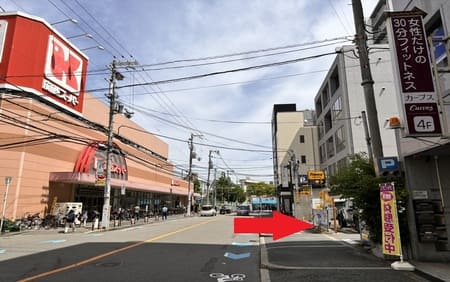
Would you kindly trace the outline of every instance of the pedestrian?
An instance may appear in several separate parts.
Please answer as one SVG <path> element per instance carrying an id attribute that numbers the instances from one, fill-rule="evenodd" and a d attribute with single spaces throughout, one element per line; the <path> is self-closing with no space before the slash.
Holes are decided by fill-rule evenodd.
<path id="1" fill-rule="evenodd" d="M 197 214 L 198 212 L 198 208 L 199 208 L 198 204 L 195 204 L 194 209 L 194 213 Z"/>
<path id="2" fill-rule="evenodd" d="M 82 214 L 81 218 L 82 226 L 85 227 L 86 227 L 86 223 L 88 218 L 88 213 L 86 209 Z"/>
<path id="3" fill-rule="evenodd" d="M 139 220 L 140 206 L 136 205 L 134 208 L 134 216 L 136 221 Z"/>
<path id="4" fill-rule="evenodd" d="M 121 208 L 119 208 L 118 215 L 118 226 L 121 226 L 121 223 L 124 217 L 124 210 Z"/>
<path id="5" fill-rule="evenodd" d="M 71 209 L 66 216 L 66 221 L 64 233 L 68 233 L 69 228 L 72 228 L 72 232 L 75 232 L 75 214 L 74 210 Z"/>
<path id="6" fill-rule="evenodd" d="M 164 205 L 162 209 L 162 220 L 167 220 L 167 218 L 168 208 Z"/>
<path id="7" fill-rule="evenodd" d="M 93 216 L 92 226 L 92 230 L 97 229 L 99 229 L 100 225 L 99 224 L 99 220 L 100 214 L 97 210 L 93 210 L 92 212 Z"/>

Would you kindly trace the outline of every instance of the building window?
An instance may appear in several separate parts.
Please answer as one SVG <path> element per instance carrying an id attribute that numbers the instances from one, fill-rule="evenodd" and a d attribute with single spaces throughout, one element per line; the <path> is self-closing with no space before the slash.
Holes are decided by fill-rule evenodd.
<path id="1" fill-rule="evenodd" d="M 332 74 L 330 78 L 330 91 L 332 96 L 336 93 L 339 88 L 340 84 L 339 79 L 338 68 L 336 67 Z"/>
<path id="2" fill-rule="evenodd" d="M 318 128 L 319 130 L 318 131 L 319 139 L 323 138 L 325 133 L 324 123 L 325 122 L 321 121 L 319 123 L 319 128 Z"/>
<path id="3" fill-rule="evenodd" d="M 323 107 L 326 107 L 328 105 L 330 97 L 329 96 L 329 89 L 327 84 L 322 91 L 322 95 Z"/>
<path id="4" fill-rule="evenodd" d="M 332 129 L 333 125 L 332 124 L 332 117 L 331 110 L 327 112 L 324 117 L 325 127 L 325 132 L 327 132 Z"/>
<path id="5" fill-rule="evenodd" d="M 321 114 L 322 110 L 322 101 L 320 97 L 319 98 L 316 102 L 315 105 L 315 109 L 317 113 L 317 117 L 318 116 Z"/>
<path id="6" fill-rule="evenodd" d="M 319 153 L 320 162 L 323 163 L 326 161 L 326 155 L 325 144 L 323 144 L 320 146 Z"/>
<path id="7" fill-rule="evenodd" d="M 327 159 L 328 159 L 332 158 L 335 154 L 334 143 L 333 136 L 331 136 L 331 137 L 327 139 L 326 145 L 327 155 Z"/>
<path id="8" fill-rule="evenodd" d="M 300 135 L 299 138 L 300 143 L 305 143 L 305 136 L 304 135 Z"/>
<path id="9" fill-rule="evenodd" d="M 345 138 L 345 134 L 344 127 L 342 126 L 337 130 L 335 134 L 336 148 L 336 152 L 338 152 L 342 151 L 345 147 L 345 142 L 346 142 Z"/>
<path id="10" fill-rule="evenodd" d="M 341 115 L 343 110 L 342 107 L 342 98 L 341 96 L 337 98 L 333 105 L 332 110 L 333 108 L 334 121 L 338 120 Z"/>
<path id="11" fill-rule="evenodd" d="M 301 162 L 302 164 L 306 164 L 306 156 L 305 155 L 301 155 Z"/>
<path id="12" fill-rule="evenodd" d="M 445 33 L 440 14 L 436 14 L 431 21 L 434 22 L 428 27 L 427 32 L 433 39 L 433 43 L 434 55 L 437 63 L 439 67 L 445 67 L 447 64 L 446 52 Z M 430 50 L 432 52 L 431 47 Z"/>

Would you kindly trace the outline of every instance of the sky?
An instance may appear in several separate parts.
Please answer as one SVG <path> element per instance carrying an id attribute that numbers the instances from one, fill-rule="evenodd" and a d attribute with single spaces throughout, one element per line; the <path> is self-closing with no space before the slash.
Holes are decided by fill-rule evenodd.
<path id="1" fill-rule="evenodd" d="M 117 83 L 119 99 L 129 110 L 134 112 L 133 121 L 158 136 L 169 145 L 169 161 L 175 165 L 176 172 L 187 173 L 189 157 L 188 139 L 194 133 L 194 149 L 199 159 L 193 160 L 192 172 L 207 179 L 209 151 L 214 151 L 212 161 L 218 173 L 228 173 L 232 181 L 247 178 L 266 182 L 273 181 L 271 126 L 271 117 L 274 104 L 296 103 L 297 110 L 314 109 L 314 99 L 335 56 L 336 46 L 350 45 L 355 33 L 351 0 L 178 0 L 130 0 L 124 1 L 104 0 L 97 1 L 87 0 L 0 0 L 0 7 L 6 12 L 21 11 L 53 23 L 72 18 L 78 20 L 77 24 L 64 22 L 53 26 L 89 57 L 87 90 L 107 104 L 103 89 L 108 86 L 109 72 L 107 68 L 113 61 L 137 61 L 135 69 L 118 69 L 126 78 Z M 361 0 L 365 17 L 369 16 L 378 0 Z M 129 86 L 144 83 L 147 86 Z M 101 45 L 105 50 L 94 48 Z M 92 38 L 80 35 L 91 34 Z"/>

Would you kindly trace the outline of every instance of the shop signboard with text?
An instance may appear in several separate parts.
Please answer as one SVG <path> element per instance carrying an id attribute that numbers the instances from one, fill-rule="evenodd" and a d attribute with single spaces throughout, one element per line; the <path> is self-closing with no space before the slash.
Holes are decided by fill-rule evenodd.
<path id="1" fill-rule="evenodd" d="M 382 245 L 384 254 L 388 255 L 401 256 L 401 245 L 397 211 L 395 190 L 394 183 L 385 183 L 380 185 L 380 198 L 381 204 L 382 226 Z"/>
<path id="2" fill-rule="evenodd" d="M 394 43 L 391 45 L 395 78 L 403 107 L 403 119 L 407 135 L 418 136 L 438 136 L 442 134 L 441 124 L 438 103 L 438 97 L 436 93 L 432 74 L 431 63 L 425 30 L 421 14 L 417 12 L 391 12 L 389 21 L 390 27 L 390 42 Z"/>
<path id="3" fill-rule="evenodd" d="M 107 168 L 106 147 L 104 143 L 94 142 L 85 147 L 80 153 L 74 167 L 73 173 L 74 172 L 78 173 L 95 174 L 95 185 L 104 185 L 106 181 Z M 113 151 L 111 155 L 111 161 L 110 170 L 112 179 L 128 180 L 128 170 L 126 160 L 123 154 L 121 154 L 118 146 L 113 143 Z"/>
<path id="4" fill-rule="evenodd" d="M 0 17 L 0 78 L 0 89 L 6 89 L 31 95 L 39 96 L 57 107 L 81 115 L 82 115 L 88 58 L 77 48 L 43 19 L 20 12 L 2 13 Z"/>

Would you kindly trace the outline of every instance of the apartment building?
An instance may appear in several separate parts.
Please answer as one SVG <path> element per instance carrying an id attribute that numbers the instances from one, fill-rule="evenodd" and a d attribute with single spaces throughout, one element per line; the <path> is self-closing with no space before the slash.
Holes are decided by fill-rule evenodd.
<path id="1" fill-rule="evenodd" d="M 274 181 L 279 197 L 279 203 L 282 203 L 282 209 L 287 213 L 292 213 L 293 195 L 293 189 L 298 188 L 303 182 L 307 181 L 306 176 L 308 171 L 318 169 L 318 158 L 319 154 L 317 144 L 318 137 L 317 128 L 315 125 L 315 112 L 310 110 L 297 111 L 296 104 L 278 104 L 273 106 L 272 125 L 273 159 L 274 175 Z"/>
<path id="2" fill-rule="evenodd" d="M 347 164 L 349 155 L 360 153 L 368 153 L 369 150 L 363 112 L 366 108 L 361 76 L 360 64 L 354 46 L 343 46 L 334 61 L 315 98 L 315 108 L 317 116 L 319 154 L 320 169 L 325 171 L 327 176 L 333 175 L 339 168 Z M 394 131 L 386 127 L 386 121 L 393 116 L 398 116 L 398 109 L 395 89 L 393 84 L 390 54 L 388 45 L 371 45 L 370 50 L 370 60 L 373 79 L 375 97 L 378 114 L 378 122 L 380 126 L 383 152 L 385 156 L 398 156 L 395 135 Z"/>

